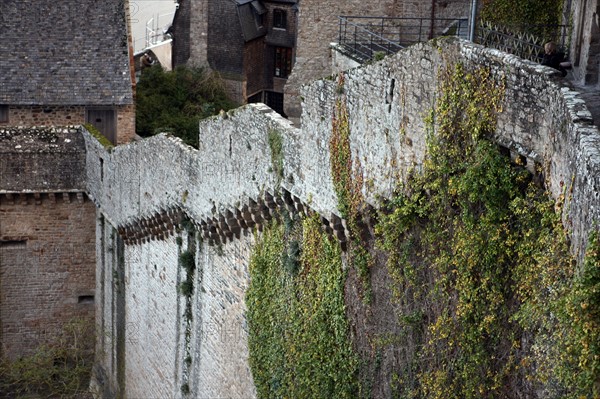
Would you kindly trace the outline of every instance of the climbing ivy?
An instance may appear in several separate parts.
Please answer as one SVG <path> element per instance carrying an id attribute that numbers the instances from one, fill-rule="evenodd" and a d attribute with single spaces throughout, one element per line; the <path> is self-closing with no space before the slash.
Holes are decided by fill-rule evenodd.
<path id="1" fill-rule="evenodd" d="M 561 361 L 558 370 L 560 380 L 566 386 L 571 388 L 567 397 L 574 398 L 600 398 L 600 239 L 598 231 L 594 231 L 591 236 L 582 270 L 575 276 L 572 289 L 567 296 L 560 301 L 559 314 L 562 324 L 566 326 L 565 332 L 558 352 Z"/>
<path id="2" fill-rule="evenodd" d="M 358 389 L 356 378 L 358 361 L 349 341 L 344 301 L 344 286 L 345 274 L 342 269 L 341 252 L 338 244 L 327 237 L 322 231 L 317 216 L 302 220 L 301 226 L 274 222 L 266 228 L 259 238 L 250 261 L 251 282 L 246 295 L 247 313 L 249 328 L 249 361 L 258 395 L 262 398 L 354 398 Z M 289 267 L 298 259 L 299 267 Z"/>
<path id="3" fill-rule="evenodd" d="M 569 241 L 560 217 L 565 195 L 555 202 L 520 162 L 514 162 L 490 139 L 504 100 L 504 80 L 484 68 L 467 69 L 458 63 L 442 69 L 437 104 L 427 119 L 427 155 L 421 168 L 410 175 L 382 207 L 376 227 L 377 258 L 386 261 L 401 329 L 397 336 L 385 336 L 380 344 L 393 345 L 405 352 L 407 363 L 390 372 L 390 388 L 395 396 L 405 398 L 481 398 L 536 397 L 586 399 L 598 398 L 600 383 L 600 238 L 593 232 L 584 262 L 579 271 L 569 249 Z M 360 363 L 351 348 L 344 308 L 344 278 L 340 249 L 321 232 L 317 218 L 308 218 L 300 226 L 290 221 L 270 225 L 259 239 L 251 260 L 251 285 L 247 293 L 250 362 L 259 397 L 351 397 L 371 389 L 355 382 Z M 346 219 L 351 238 L 347 248 L 352 265 L 374 263 L 373 248 L 360 237 L 364 232 L 361 164 L 352 157 L 343 79 L 339 79 L 331 142 L 331 172 L 341 215 Z"/>
<path id="4" fill-rule="evenodd" d="M 524 31 L 544 37 L 551 38 L 555 30 L 551 26 L 560 24 L 564 1 L 562 0 L 484 0 L 482 4 L 480 15 L 481 19 L 499 25 L 519 31 Z"/>
<path id="5" fill-rule="evenodd" d="M 365 226 L 362 219 L 362 212 L 365 202 L 362 192 L 363 182 L 363 175 L 360 160 L 357 155 L 353 160 L 350 144 L 350 131 L 346 101 L 344 93 L 344 74 L 339 74 L 336 91 L 338 95 L 332 120 L 332 132 L 330 140 L 330 168 L 335 191 L 338 201 L 338 209 L 341 215 L 346 221 L 350 236 L 349 248 L 350 262 L 356 268 L 363 283 L 363 296 L 366 302 L 371 302 L 370 270 L 373 262 L 369 249 L 362 239 L 365 230 Z"/>
<path id="6" fill-rule="evenodd" d="M 500 398 L 516 396 L 516 392 L 531 396 L 543 389 L 548 397 L 593 397 L 593 386 L 598 380 L 597 313 L 598 268 L 597 252 L 591 251 L 585 272 L 573 282 L 574 264 L 556 206 L 523 168 L 512 164 L 488 138 L 495 129 L 497 113 L 501 111 L 504 89 L 502 79 L 496 79 L 484 68 L 467 71 L 460 63 L 446 69 L 441 76 L 441 92 L 434 110 L 428 119 L 430 130 L 427 140 L 427 157 L 420 173 L 415 173 L 402 185 L 381 214 L 377 228 L 378 246 L 388 254 L 388 269 L 394 280 L 393 290 L 399 303 L 413 303 L 413 313 L 399 315 L 401 321 L 418 324 L 414 331 L 420 334 L 416 365 L 410 374 L 397 373 L 395 379 L 404 383 L 399 389 L 405 397 L 451 398 Z"/>

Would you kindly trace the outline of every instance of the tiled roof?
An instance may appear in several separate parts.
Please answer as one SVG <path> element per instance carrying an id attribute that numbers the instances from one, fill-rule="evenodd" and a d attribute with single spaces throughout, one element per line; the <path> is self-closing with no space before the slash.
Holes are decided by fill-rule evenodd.
<path id="1" fill-rule="evenodd" d="M 31 105 L 120 105 L 133 103 L 130 72 L 124 0 L 0 0 L 0 104 Z"/>

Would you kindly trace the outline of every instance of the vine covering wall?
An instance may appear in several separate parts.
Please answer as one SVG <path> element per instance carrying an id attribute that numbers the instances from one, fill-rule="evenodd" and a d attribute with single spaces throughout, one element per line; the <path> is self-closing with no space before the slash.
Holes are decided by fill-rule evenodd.
<path id="1" fill-rule="evenodd" d="M 524 168 L 521 158 L 512 159 L 490 140 L 505 100 L 504 79 L 491 75 L 489 68 L 467 68 L 459 62 L 440 70 L 440 94 L 426 121 L 428 125 L 427 154 L 422 168 L 405 179 L 379 213 L 375 231 L 376 252 L 360 234 L 362 196 L 354 178 L 359 172 L 350 155 L 348 115 L 343 96 L 335 104 L 330 145 L 332 178 L 340 205 L 339 210 L 349 224 L 348 267 L 356 267 L 369 292 L 369 277 L 377 252 L 385 262 L 392 282 L 388 289 L 394 293 L 393 305 L 380 304 L 365 306 L 389 306 L 390 314 L 403 327 L 399 333 L 386 336 L 387 346 L 414 349 L 405 355 L 411 362 L 397 365 L 388 381 L 376 381 L 393 387 L 393 394 L 404 398 L 513 398 L 522 397 L 593 398 L 598 392 L 600 358 L 594 316 L 600 306 L 596 234 L 592 236 L 582 275 L 577 274 L 559 212 L 564 202 L 551 200 L 537 177 Z M 346 342 L 350 336 L 346 312 L 340 246 L 329 241 L 319 245 L 324 236 L 307 221 L 300 237 L 290 220 L 269 230 L 255 250 L 250 269 L 251 284 L 247 297 L 249 316 L 250 363 L 260 397 L 340 397 L 352 394 L 370 398 L 373 381 L 342 378 L 355 375 L 374 358 L 359 359 Z M 338 95 L 343 93 L 343 79 L 338 80 Z M 371 260 L 365 263 L 356 260 L 363 257 Z"/>
<path id="2" fill-rule="evenodd" d="M 525 27 L 532 29 L 532 33 L 543 33 L 545 28 L 549 28 L 549 25 L 556 25 L 561 23 L 561 19 L 564 1 L 560 0 L 484 0 L 483 2 L 480 16 L 482 20 L 492 22 L 504 26 L 517 28 L 521 30 Z"/>

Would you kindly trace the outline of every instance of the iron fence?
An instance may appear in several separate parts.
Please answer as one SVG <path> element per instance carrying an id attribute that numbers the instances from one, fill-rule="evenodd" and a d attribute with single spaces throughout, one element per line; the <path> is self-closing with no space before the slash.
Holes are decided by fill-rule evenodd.
<path id="1" fill-rule="evenodd" d="M 468 19 L 447 19 L 415 18 L 377 17 L 347 16 L 339 16 L 339 32 L 338 43 L 346 54 L 360 62 L 365 62 L 381 55 L 386 55 L 397 52 L 403 48 L 416 43 L 426 41 L 437 36 L 448 35 L 459 36 L 464 38 L 468 37 Z"/>
<path id="2" fill-rule="evenodd" d="M 469 34 L 469 21 L 465 18 L 441 18 L 443 19 L 349 16 L 339 16 L 339 32 L 338 43 L 342 52 L 361 63 L 383 56 L 397 52 L 402 49 L 413 44 L 426 41 L 439 36 L 457 36 L 467 39 Z M 561 51 L 568 55 L 570 25 L 535 25 L 507 28 L 487 23 L 481 23 L 477 31 L 476 41 L 484 46 L 501 50 L 535 62 L 540 62 L 544 53 L 544 44 L 550 41 L 555 42 Z"/>
<path id="3" fill-rule="evenodd" d="M 540 62 L 544 54 L 544 44 L 551 41 L 555 42 L 559 48 L 563 53 L 568 54 L 570 25 L 536 25 L 510 28 L 494 25 L 488 22 L 482 22 L 479 27 L 476 41 L 484 46 L 501 50 L 535 62 Z"/>

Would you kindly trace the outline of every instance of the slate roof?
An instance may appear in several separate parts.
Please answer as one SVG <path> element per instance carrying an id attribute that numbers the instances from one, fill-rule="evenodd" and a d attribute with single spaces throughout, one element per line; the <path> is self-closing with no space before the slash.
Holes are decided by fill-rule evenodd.
<path id="1" fill-rule="evenodd" d="M 237 0 L 236 2 L 238 7 L 237 11 L 243 35 L 246 42 L 265 35 L 267 32 L 266 26 L 258 26 L 257 19 L 257 15 L 266 13 L 267 11 L 260 1 L 256 0 Z"/>
<path id="2" fill-rule="evenodd" d="M 27 105 L 120 105 L 133 104 L 124 0 L 0 0 L 0 104 Z"/>

